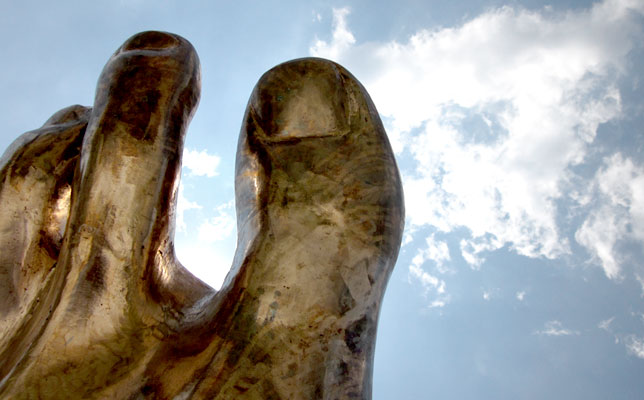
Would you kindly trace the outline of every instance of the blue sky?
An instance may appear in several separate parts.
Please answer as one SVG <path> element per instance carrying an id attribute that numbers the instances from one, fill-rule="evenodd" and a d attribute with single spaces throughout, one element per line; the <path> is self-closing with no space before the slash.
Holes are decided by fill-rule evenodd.
<path id="1" fill-rule="evenodd" d="M 395 150 L 404 181 L 407 215 L 404 243 L 385 297 L 379 328 L 374 376 L 374 399 L 644 399 L 644 113 L 644 0 L 560 1 L 552 5 L 542 1 L 345 1 L 280 2 L 136 1 L 46 2 L 0 0 L 0 77 L 0 147 L 4 149 L 21 133 L 38 127 L 55 111 L 72 104 L 92 105 L 97 76 L 113 51 L 133 33 L 153 29 L 178 33 L 192 42 L 200 55 L 202 70 L 202 99 L 186 139 L 176 243 L 180 261 L 216 288 L 228 270 L 235 245 L 233 172 L 237 138 L 248 96 L 261 74 L 282 61 L 312 55 L 334 59 L 350 70 L 366 87 L 378 108 Z"/>

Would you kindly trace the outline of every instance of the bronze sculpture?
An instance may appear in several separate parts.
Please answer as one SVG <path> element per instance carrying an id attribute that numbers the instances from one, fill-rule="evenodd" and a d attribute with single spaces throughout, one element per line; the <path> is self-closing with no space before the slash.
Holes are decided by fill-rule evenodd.
<path id="1" fill-rule="evenodd" d="M 93 109 L 75 105 L 55 113 L 40 129 L 24 134 L 12 144 L 0 161 L 0 398 L 311 399 L 370 398 L 372 365 L 378 313 L 385 287 L 398 253 L 404 220 L 401 182 L 395 161 L 378 115 L 364 88 L 348 71 L 331 61 L 310 58 L 291 61 L 273 68 L 261 77 L 249 100 L 239 139 L 235 184 L 238 225 L 238 246 L 231 271 L 218 293 L 194 277 L 174 258 L 174 217 L 184 133 L 198 102 L 200 86 L 199 60 L 191 44 L 179 36 L 161 32 L 143 32 L 128 39 L 109 60 L 100 77 Z"/>

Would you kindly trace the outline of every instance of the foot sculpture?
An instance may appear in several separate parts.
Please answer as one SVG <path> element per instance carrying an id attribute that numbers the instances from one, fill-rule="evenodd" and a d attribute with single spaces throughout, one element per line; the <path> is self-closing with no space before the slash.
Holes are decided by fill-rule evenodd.
<path id="1" fill-rule="evenodd" d="M 236 168 L 236 202 L 238 221 L 238 246 L 231 271 L 218 293 L 194 277 L 176 260 L 173 247 L 174 221 L 184 133 L 198 102 L 200 82 L 198 57 L 190 44 L 178 35 L 149 31 L 130 38 L 110 59 L 100 77 L 93 109 L 73 105 L 54 114 L 40 129 L 24 134 L 10 146 L 0 163 L 0 399 L 142 399 L 369 399 L 377 321 L 381 300 L 398 252 L 404 220 L 401 182 L 392 152 L 374 105 L 360 83 L 341 66 L 326 60 L 310 58 L 282 63 L 262 76 L 251 95 L 240 134 Z"/>

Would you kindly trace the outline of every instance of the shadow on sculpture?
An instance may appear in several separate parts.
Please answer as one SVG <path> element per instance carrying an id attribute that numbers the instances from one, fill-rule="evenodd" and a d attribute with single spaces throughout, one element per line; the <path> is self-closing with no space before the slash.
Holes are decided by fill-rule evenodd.
<path id="1" fill-rule="evenodd" d="M 376 109 L 358 81 L 342 67 L 328 60 L 310 58 L 291 61 L 273 68 L 261 77 L 249 100 L 239 139 L 236 166 L 236 204 L 238 223 L 238 246 L 231 270 L 219 293 L 194 277 L 175 258 L 173 244 L 175 211 L 184 134 L 198 102 L 200 87 L 199 60 L 191 44 L 177 35 L 146 31 L 129 39 L 109 60 L 100 77 L 93 109 L 76 105 L 57 112 L 41 128 L 24 134 L 11 145 L 0 161 L 0 398 L 309 399 L 370 398 L 374 345 L 380 303 L 399 248 L 404 219 L 401 183 L 395 161 Z"/>

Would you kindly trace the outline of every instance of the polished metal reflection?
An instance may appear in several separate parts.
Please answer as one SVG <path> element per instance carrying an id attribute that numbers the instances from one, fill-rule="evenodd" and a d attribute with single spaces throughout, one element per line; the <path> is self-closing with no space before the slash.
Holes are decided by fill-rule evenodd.
<path id="1" fill-rule="evenodd" d="M 377 112 L 364 88 L 346 69 L 330 61 L 311 58 L 289 61 L 262 75 L 249 100 L 240 135 L 236 165 L 236 202 L 238 221 L 238 245 L 232 268 L 219 293 L 192 276 L 174 257 L 174 219 L 185 131 L 199 100 L 200 77 L 198 56 L 188 41 L 174 34 L 146 31 L 127 40 L 109 60 L 100 77 L 93 107 L 71 106 L 53 115 L 42 127 L 15 140 L 0 161 L 0 399 L 122 398 L 185 399 L 370 399 L 373 356 L 380 303 L 400 245 L 404 218 L 401 182 L 393 155 Z"/>

